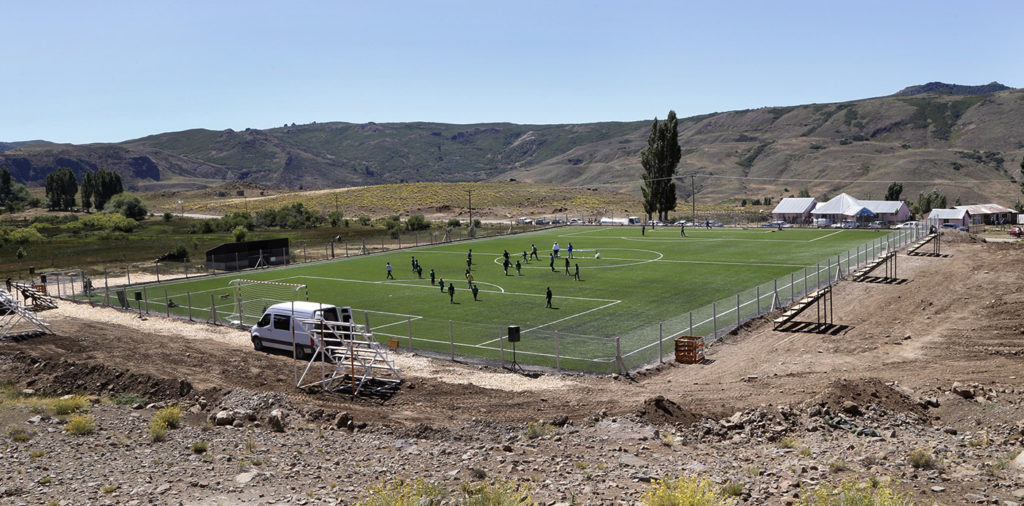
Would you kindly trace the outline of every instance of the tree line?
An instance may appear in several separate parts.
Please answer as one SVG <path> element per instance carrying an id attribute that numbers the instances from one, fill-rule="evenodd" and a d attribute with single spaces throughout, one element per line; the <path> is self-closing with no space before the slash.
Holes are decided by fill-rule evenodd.
<path id="1" fill-rule="evenodd" d="M 121 176 L 116 172 L 103 169 L 85 173 L 82 178 L 81 185 L 73 172 L 69 168 L 63 167 L 47 175 L 45 179 L 45 189 L 47 208 L 51 210 L 69 210 L 76 207 L 76 195 L 80 195 L 81 208 L 87 212 L 93 208 L 99 211 L 104 209 L 113 196 L 124 192 Z"/>

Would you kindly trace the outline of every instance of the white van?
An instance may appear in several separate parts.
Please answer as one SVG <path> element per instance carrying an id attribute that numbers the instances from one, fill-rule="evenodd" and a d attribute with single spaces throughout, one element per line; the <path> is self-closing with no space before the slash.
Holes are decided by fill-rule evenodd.
<path id="1" fill-rule="evenodd" d="M 322 319 L 329 321 L 353 323 L 351 308 L 306 301 L 276 303 L 268 308 L 257 323 L 252 327 L 250 333 L 254 349 L 259 350 L 266 348 L 282 349 L 290 351 L 292 346 L 292 333 L 293 327 L 296 349 L 296 356 L 301 359 L 309 358 L 314 349 L 311 337 L 303 325 L 294 320 L 299 319 Z"/>

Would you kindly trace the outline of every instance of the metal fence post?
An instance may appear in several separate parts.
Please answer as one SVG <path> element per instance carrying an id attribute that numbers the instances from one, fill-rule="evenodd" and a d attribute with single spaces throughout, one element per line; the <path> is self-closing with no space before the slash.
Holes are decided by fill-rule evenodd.
<path id="1" fill-rule="evenodd" d="M 165 304 L 166 316 L 169 317 L 170 315 L 170 307 L 168 293 L 166 288 L 164 289 L 165 295 Z"/>
<path id="2" fill-rule="evenodd" d="M 560 371 L 561 367 L 560 366 L 560 340 L 559 331 L 555 330 L 555 338 L 556 370 Z"/>
<path id="3" fill-rule="evenodd" d="M 130 286 L 131 286 L 130 274 L 130 264 L 126 264 L 126 269 L 127 285 Z"/>
<path id="4" fill-rule="evenodd" d="M 756 295 L 756 312 L 755 316 L 757 316 L 761 314 L 760 303 L 760 298 L 759 285 L 755 287 Z"/>
<path id="5" fill-rule="evenodd" d="M 212 322 L 215 326 L 217 323 L 217 318 L 216 307 L 214 298 L 214 294 L 210 294 L 210 300 L 211 304 L 210 309 L 210 317 L 207 322 Z"/>
<path id="6" fill-rule="evenodd" d="M 500 362 L 502 367 L 504 367 L 505 356 L 504 353 L 504 342 L 502 338 L 502 329 L 503 328 L 499 327 L 498 332 L 498 339 L 500 351 Z"/>
<path id="7" fill-rule="evenodd" d="M 623 373 L 623 364 L 621 352 L 621 347 L 620 338 L 616 336 L 615 340 L 616 354 L 616 363 L 619 374 Z"/>
<path id="8" fill-rule="evenodd" d="M 147 315 L 149 315 L 149 307 L 148 294 L 146 288 L 147 287 L 143 287 L 143 298 L 145 302 L 145 310 Z"/>
<path id="9" fill-rule="evenodd" d="M 187 296 L 188 318 L 190 322 L 193 321 L 192 314 L 191 297 L 190 290 L 189 292 L 188 290 L 187 295 Z"/>
<path id="10" fill-rule="evenodd" d="M 693 313 L 691 310 L 689 313 L 689 335 L 693 337 Z"/>
<path id="11" fill-rule="evenodd" d="M 717 309 L 716 302 L 713 302 L 713 339 L 711 340 L 717 340 Z"/>
<path id="12" fill-rule="evenodd" d="M 791 279 L 790 283 L 791 291 L 791 297 L 790 301 L 792 302 L 795 301 L 795 289 L 794 285 L 795 283 L 795 279 L 794 274 L 796 273 L 791 272 Z"/>
<path id="13" fill-rule="evenodd" d="M 454 361 L 455 359 L 454 348 L 452 320 L 449 320 L 449 336 L 450 350 L 451 360 Z"/>
<path id="14" fill-rule="evenodd" d="M 659 352 L 659 356 L 658 358 L 659 364 L 663 362 L 663 322 L 659 322 L 658 346 Z"/>
<path id="15" fill-rule="evenodd" d="M 736 316 L 737 328 L 741 325 L 740 319 L 741 321 L 740 312 L 740 295 L 738 292 L 736 295 Z"/>
<path id="16" fill-rule="evenodd" d="M 803 276 L 804 286 L 803 295 L 806 295 L 808 292 L 808 280 L 807 269 L 806 266 L 803 270 Z"/>

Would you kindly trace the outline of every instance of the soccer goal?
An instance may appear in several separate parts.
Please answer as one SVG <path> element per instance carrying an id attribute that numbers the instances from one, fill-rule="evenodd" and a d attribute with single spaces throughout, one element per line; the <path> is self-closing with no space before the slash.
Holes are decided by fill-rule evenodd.
<path id="1" fill-rule="evenodd" d="M 258 320 L 269 306 L 277 303 L 298 300 L 308 301 L 308 289 L 306 285 L 299 284 L 240 279 L 229 281 L 232 288 L 234 299 L 232 313 L 228 318 L 232 323 L 240 325 L 252 325 Z"/>
<path id="2" fill-rule="evenodd" d="M 81 269 L 72 269 L 74 270 L 56 271 L 49 271 L 40 275 L 41 284 L 46 286 L 46 293 L 51 296 L 55 296 L 59 298 L 73 299 L 77 296 L 87 295 L 91 293 L 92 289 L 92 284 L 90 279 L 85 275 Z"/>

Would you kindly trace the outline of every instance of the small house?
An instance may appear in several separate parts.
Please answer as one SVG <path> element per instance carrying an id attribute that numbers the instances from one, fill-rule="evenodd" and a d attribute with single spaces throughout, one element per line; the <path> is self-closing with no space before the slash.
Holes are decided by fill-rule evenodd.
<path id="1" fill-rule="evenodd" d="M 811 219 L 811 213 L 819 202 L 814 198 L 783 198 L 773 210 L 772 215 L 774 221 L 780 221 L 788 223 L 798 224 L 809 223 Z"/>

